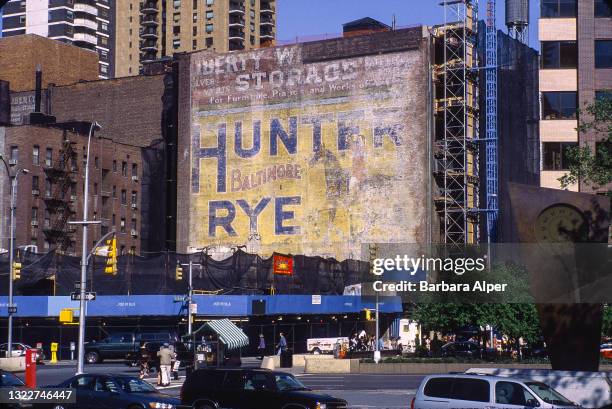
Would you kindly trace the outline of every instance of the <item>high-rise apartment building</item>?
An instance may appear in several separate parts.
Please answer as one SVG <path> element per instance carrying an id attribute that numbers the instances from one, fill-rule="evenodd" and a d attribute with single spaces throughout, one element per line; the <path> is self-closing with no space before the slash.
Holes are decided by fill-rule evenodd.
<path id="1" fill-rule="evenodd" d="M 95 51 L 99 54 L 99 68 L 100 78 L 110 78 L 113 72 L 111 53 L 112 43 L 112 0 L 11 0 L 3 7 L 2 26 L 2 36 L 5 37 L 23 34 L 35 34 L 47 37 Z"/>
<path id="2" fill-rule="evenodd" d="M 115 76 L 137 75 L 145 62 L 171 56 L 175 53 L 205 49 L 212 49 L 218 52 L 224 52 L 257 48 L 272 45 L 276 35 L 276 19 L 275 0 L 126 0 L 117 2 L 116 21 Z"/>
<path id="3" fill-rule="evenodd" d="M 567 148 L 574 146 L 589 146 L 595 153 L 601 141 L 601 135 L 576 130 L 578 125 L 577 110 L 593 102 L 595 98 L 603 98 L 612 88 L 612 2 L 605 0 L 541 0 L 541 18 L 539 22 L 539 38 L 541 42 L 540 83 L 541 102 L 540 133 L 542 154 L 541 183 L 542 187 L 560 188 L 559 178 L 566 173 L 568 167 Z M 570 190 L 593 191 L 591 187 L 580 183 L 569 187 Z M 612 186 L 602 186 L 594 191 L 601 192 L 611 190 Z"/>

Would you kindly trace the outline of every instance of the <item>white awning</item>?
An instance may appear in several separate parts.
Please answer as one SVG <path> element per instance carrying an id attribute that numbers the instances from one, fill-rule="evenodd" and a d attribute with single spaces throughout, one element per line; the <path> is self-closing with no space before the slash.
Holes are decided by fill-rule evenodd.
<path id="1" fill-rule="evenodd" d="M 209 321 L 206 325 L 218 335 L 220 341 L 230 350 L 235 349 L 249 345 L 249 340 L 245 333 L 231 321 L 226 318 L 225 319 Z"/>

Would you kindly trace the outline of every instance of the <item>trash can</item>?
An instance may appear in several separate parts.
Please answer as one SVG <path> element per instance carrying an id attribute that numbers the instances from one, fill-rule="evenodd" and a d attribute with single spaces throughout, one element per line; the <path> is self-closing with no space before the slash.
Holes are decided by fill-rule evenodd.
<path id="1" fill-rule="evenodd" d="M 281 353 L 280 358 L 280 367 L 283 368 L 291 368 L 292 366 L 292 357 L 293 355 L 291 350 L 287 349 Z"/>

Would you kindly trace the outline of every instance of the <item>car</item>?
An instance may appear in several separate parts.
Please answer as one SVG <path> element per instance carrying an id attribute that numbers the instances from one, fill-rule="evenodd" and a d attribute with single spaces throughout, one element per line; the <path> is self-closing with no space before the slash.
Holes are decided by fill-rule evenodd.
<path id="1" fill-rule="evenodd" d="M 179 404 L 179 400 L 168 395 L 161 393 L 150 384 L 136 377 L 124 375 L 106 374 L 82 374 L 71 377 L 53 388 L 73 388 L 76 392 L 76 403 L 70 404 L 53 404 L 52 409 L 147 409 L 151 408 L 174 409 Z"/>
<path id="2" fill-rule="evenodd" d="M 580 408 L 580 406 L 570 401 L 545 383 L 506 377 L 459 374 L 447 374 L 443 375 L 431 375 L 424 378 L 419 387 L 411 403 L 411 409 L 469 408 L 475 409 L 495 407 L 497 409 L 504 409 L 537 407 L 541 409 L 561 409 Z"/>
<path id="3" fill-rule="evenodd" d="M 138 352 L 141 341 L 174 342 L 178 340 L 176 334 L 166 331 L 158 332 L 145 332 L 141 333 L 129 332 L 119 332 L 110 334 L 105 338 L 99 341 L 93 341 L 85 343 L 85 361 L 90 364 L 100 363 L 107 359 L 126 359 L 127 354 L 132 354 Z"/>
<path id="4" fill-rule="evenodd" d="M 457 342 L 451 342 L 446 344 L 441 347 L 441 355 L 444 357 L 455 357 L 470 358 L 474 359 L 481 358 L 482 354 L 481 348 L 477 343 L 469 341 L 461 341 Z"/>
<path id="5" fill-rule="evenodd" d="M 12 343 L 12 352 L 11 357 L 18 357 L 25 356 L 27 349 L 37 349 L 37 362 L 40 363 L 45 359 L 45 355 L 43 350 L 41 349 L 34 348 L 26 344 L 20 343 Z M 0 345 L 0 357 L 5 357 L 8 346 L 7 342 Z"/>
<path id="6" fill-rule="evenodd" d="M 349 341 L 349 337 L 333 337 L 331 338 L 311 338 L 307 339 L 307 352 L 317 355 L 320 354 L 325 353 L 332 354 L 337 344 L 345 345 L 348 349 Z"/>
<path id="7" fill-rule="evenodd" d="M 0 369 L 0 389 L 4 390 L 9 389 L 17 389 L 26 388 L 25 384 L 21 379 L 9 372 Z M 13 409 L 19 409 L 32 408 L 34 405 L 26 403 L 22 403 L 20 404 L 4 404 L 7 406 L 0 405 L 0 408 Z"/>
<path id="8" fill-rule="evenodd" d="M 608 359 L 612 359 L 612 343 L 605 343 L 600 346 L 600 354 L 601 358 Z"/>
<path id="9" fill-rule="evenodd" d="M 253 409 L 341 409 L 347 408 L 347 401 L 328 395 L 314 392 L 304 386 L 299 380 L 289 373 L 259 369 L 207 368 L 197 370 L 190 374 L 185 381 L 181 390 L 181 404 L 178 408 L 187 409 L 214 409 L 218 408 Z"/>

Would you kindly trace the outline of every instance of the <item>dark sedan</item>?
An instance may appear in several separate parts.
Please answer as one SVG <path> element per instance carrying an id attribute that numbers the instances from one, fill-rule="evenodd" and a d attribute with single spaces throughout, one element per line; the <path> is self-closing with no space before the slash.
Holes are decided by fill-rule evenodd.
<path id="1" fill-rule="evenodd" d="M 137 409 L 174 409 L 180 401 L 167 395 L 160 393 L 150 384 L 135 377 L 129 376 L 98 374 L 81 374 L 68 379 L 57 386 L 59 388 L 74 388 L 76 392 L 76 404 L 54 405 L 53 409 Z"/>
<path id="2" fill-rule="evenodd" d="M 13 389 L 21 389 L 26 387 L 22 380 L 17 377 L 11 373 L 0 369 L 0 388 L 4 390 Z M 21 404 L 4 404 L 6 405 L 0 404 L 0 408 L 13 409 L 19 409 L 32 408 L 33 404 L 23 403 Z"/>
<path id="3" fill-rule="evenodd" d="M 450 357 L 471 358 L 476 359 L 482 357 L 482 352 L 480 346 L 476 343 L 468 341 L 463 341 L 459 342 L 451 342 L 444 345 L 441 349 L 441 355 L 444 357 Z"/>
<path id="4" fill-rule="evenodd" d="M 212 368 L 198 370 L 192 373 L 186 380 L 181 391 L 181 408 L 206 409 L 224 408 L 245 409 L 279 409 L 283 408 L 300 409 L 347 409 L 347 401 L 328 395 L 314 392 L 307 388 L 291 374 L 280 372 L 258 369 L 242 369 Z"/>

